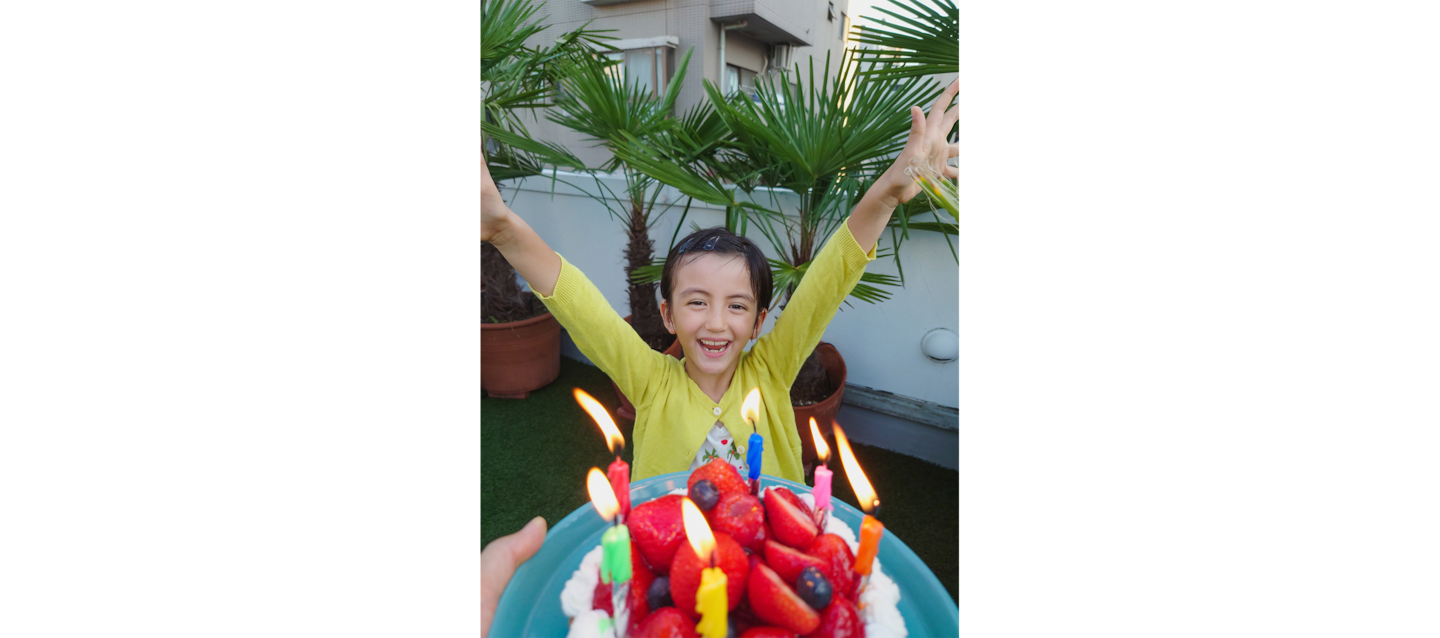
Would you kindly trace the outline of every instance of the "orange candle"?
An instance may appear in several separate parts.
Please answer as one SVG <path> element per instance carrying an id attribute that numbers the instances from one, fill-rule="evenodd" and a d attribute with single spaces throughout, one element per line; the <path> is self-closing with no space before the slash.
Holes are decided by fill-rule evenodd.
<path id="1" fill-rule="evenodd" d="M 843 466 L 861 507 L 866 513 L 861 526 L 860 541 L 856 556 L 855 572 L 863 576 L 868 576 L 871 572 L 872 564 L 876 555 L 884 527 L 873 514 L 877 513 L 880 503 L 875 491 L 855 459 L 847 438 L 838 423 L 833 426 L 837 446 Z"/>
<path id="2" fill-rule="evenodd" d="M 873 562 L 877 552 L 879 543 L 885 527 L 874 516 L 866 515 L 862 522 L 859 545 L 856 557 L 855 571 L 863 576 L 870 575 Z"/>

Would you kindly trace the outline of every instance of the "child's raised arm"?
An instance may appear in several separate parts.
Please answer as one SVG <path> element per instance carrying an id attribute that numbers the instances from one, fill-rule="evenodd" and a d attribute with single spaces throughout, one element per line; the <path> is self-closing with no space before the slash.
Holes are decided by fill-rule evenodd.
<path id="1" fill-rule="evenodd" d="M 508 208 L 501 198 L 482 156 L 481 161 L 481 240 L 489 242 L 498 249 L 505 258 L 526 281 L 532 290 L 546 297 L 552 295 L 561 270 L 561 259 L 525 221 Z"/>
<path id="2" fill-rule="evenodd" d="M 894 162 L 882 175 L 857 205 L 847 220 L 850 231 L 863 250 L 869 251 L 875 245 L 897 206 L 908 201 L 920 192 L 920 187 L 906 171 L 912 164 L 928 165 L 947 179 L 955 179 L 958 173 L 957 168 L 946 165 L 947 158 L 958 156 L 958 144 L 947 144 L 946 137 L 958 118 L 958 107 L 946 109 L 958 92 L 958 78 L 937 99 L 927 117 L 918 106 L 911 106 L 912 125 L 904 149 Z"/>

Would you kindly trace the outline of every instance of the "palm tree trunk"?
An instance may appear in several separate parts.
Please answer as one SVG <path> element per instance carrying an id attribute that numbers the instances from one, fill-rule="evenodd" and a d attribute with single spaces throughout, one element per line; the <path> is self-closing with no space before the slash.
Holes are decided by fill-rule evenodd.
<path id="1" fill-rule="evenodd" d="M 649 265 L 653 256 L 653 243 L 649 236 L 642 201 L 632 201 L 630 215 L 627 226 L 628 241 L 626 253 L 629 288 L 628 292 L 632 326 L 640 337 L 654 350 L 662 351 L 669 346 L 673 339 L 665 328 L 660 314 L 656 297 L 656 286 L 652 283 L 634 283 L 634 274 L 637 269 Z"/>
<path id="2" fill-rule="evenodd" d="M 504 258 L 498 249 L 488 242 L 482 242 L 481 285 L 481 303 L 482 321 L 488 323 L 504 323 L 523 320 L 539 315 L 536 306 L 543 312 L 543 305 L 521 289 L 514 269 Z"/>

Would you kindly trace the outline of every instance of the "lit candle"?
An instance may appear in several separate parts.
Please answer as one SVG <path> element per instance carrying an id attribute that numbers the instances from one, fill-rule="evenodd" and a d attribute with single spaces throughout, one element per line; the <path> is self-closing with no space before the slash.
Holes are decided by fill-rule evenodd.
<path id="1" fill-rule="evenodd" d="M 814 486 L 812 490 L 814 501 L 814 518 L 822 534 L 825 528 L 825 521 L 832 506 L 830 502 L 833 472 L 828 469 L 828 462 L 829 448 L 819 430 L 815 419 L 811 416 L 809 423 L 818 456 L 822 464 L 816 467 L 814 473 Z"/>
<path id="2" fill-rule="evenodd" d="M 749 438 L 748 442 L 747 455 L 748 477 L 752 482 L 756 481 L 760 478 L 763 459 L 763 437 L 757 433 L 752 433 Z"/>
<path id="3" fill-rule="evenodd" d="M 701 619 L 695 630 L 707 638 L 725 638 L 728 627 L 727 618 L 728 612 L 727 579 L 723 570 L 714 566 L 714 553 L 715 541 L 704 516 L 689 498 L 682 498 L 682 518 L 688 542 L 702 562 L 708 561 L 712 566 L 702 570 L 701 580 L 696 597 L 696 611 L 701 614 Z"/>
<path id="4" fill-rule="evenodd" d="M 630 467 L 619 457 L 624 445 L 624 439 L 608 413 L 598 401 L 577 387 L 574 391 L 575 397 L 582 407 L 601 428 L 610 451 L 616 455 L 614 461 L 608 468 L 606 474 L 618 503 L 618 520 L 623 521 L 631 509 L 629 484 L 630 480 Z"/>
<path id="5" fill-rule="evenodd" d="M 600 570 L 601 582 L 611 584 L 616 636 L 624 636 L 627 630 L 629 613 L 627 593 L 629 589 L 628 584 L 632 576 L 631 544 L 627 526 L 619 522 L 617 517 L 619 506 L 609 482 L 598 468 L 592 468 L 587 475 L 587 489 L 591 497 L 591 501 L 599 514 L 608 522 L 613 520 L 615 524 L 602 535 L 602 560 Z"/>
<path id="6" fill-rule="evenodd" d="M 759 496 L 759 482 L 763 460 L 763 437 L 757 432 L 752 432 L 747 443 L 747 465 L 750 493 Z M 742 416 L 754 431 L 759 418 L 759 408 L 761 401 L 761 396 L 757 387 L 750 391 L 742 405 Z"/>
<path id="7" fill-rule="evenodd" d="M 629 465 L 618 457 L 607 468 L 607 477 L 617 498 L 620 519 L 627 517 L 631 508 L 629 482 L 630 478 L 630 470 Z"/>
<path id="8" fill-rule="evenodd" d="M 867 582 L 884 528 L 874 515 L 878 513 L 880 502 L 874 490 L 855 459 L 847 439 L 839 425 L 835 423 L 834 428 L 836 443 L 844 468 L 861 507 L 866 513 L 861 526 L 860 542 L 856 555 L 855 571 L 863 576 L 861 588 L 862 592 Z"/>
<path id="9" fill-rule="evenodd" d="M 723 638 L 727 632 L 727 579 L 723 570 L 713 567 L 703 569 L 701 581 L 697 595 L 697 610 L 703 617 L 696 627 L 696 631 L 707 638 Z"/>

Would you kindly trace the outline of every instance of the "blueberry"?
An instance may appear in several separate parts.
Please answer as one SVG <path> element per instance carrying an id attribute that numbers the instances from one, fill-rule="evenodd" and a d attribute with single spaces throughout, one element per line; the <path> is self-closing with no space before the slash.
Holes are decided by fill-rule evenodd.
<path id="1" fill-rule="evenodd" d="M 657 576 L 647 591 L 647 602 L 652 611 L 667 606 L 673 606 L 669 585 L 669 578 L 664 576 Z"/>
<path id="2" fill-rule="evenodd" d="M 696 505 L 701 511 L 708 511 L 715 507 L 718 501 L 720 495 L 714 483 L 707 479 L 702 479 L 690 487 L 688 496 Z"/>
<path id="3" fill-rule="evenodd" d="M 797 594 L 810 606 L 816 610 L 823 610 L 832 600 L 833 589 L 831 584 L 825 576 L 813 565 L 805 568 L 797 578 L 796 589 Z"/>

